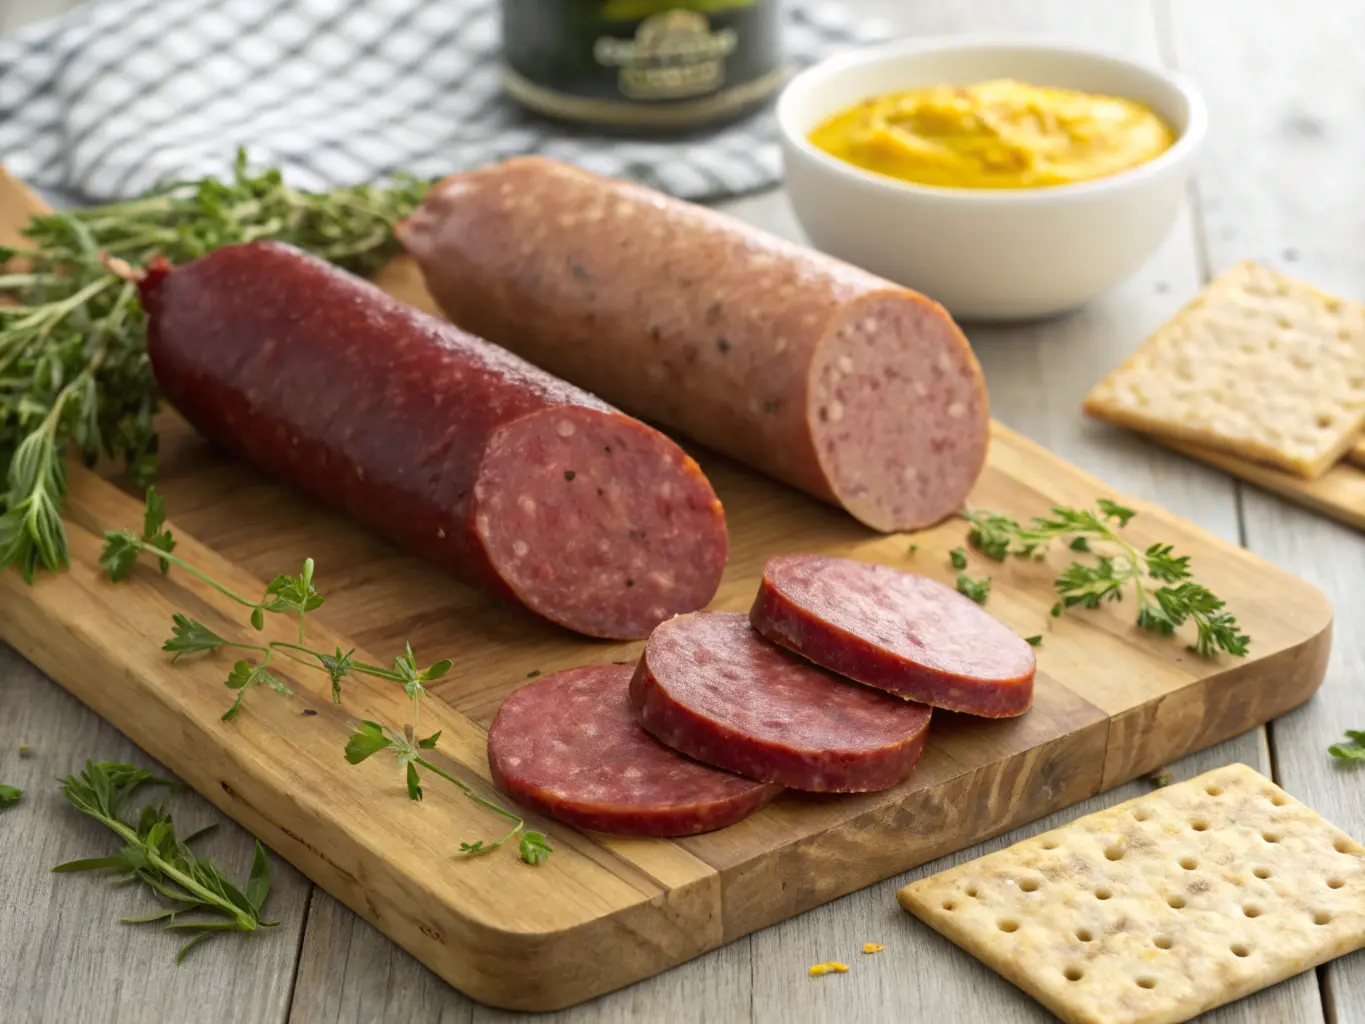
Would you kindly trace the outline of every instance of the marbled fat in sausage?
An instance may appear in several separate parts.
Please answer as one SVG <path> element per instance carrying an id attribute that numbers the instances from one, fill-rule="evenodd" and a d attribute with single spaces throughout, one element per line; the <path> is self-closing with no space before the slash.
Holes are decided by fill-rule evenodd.
<path id="1" fill-rule="evenodd" d="M 410 550 L 569 629 L 596 637 L 639 638 L 665 618 L 706 605 L 718 587 L 727 552 L 724 516 L 714 493 L 696 464 L 666 436 L 500 348 L 398 302 L 366 282 L 287 245 L 259 242 L 225 247 L 174 270 L 156 269 L 143 284 L 152 367 L 164 395 L 202 434 L 264 471 L 349 514 Z"/>
<path id="2" fill-rule="evenodd" d="M 828 502 L 881 531 L 913 529 L 933 523 L 959 508 L 983 468 L 989 437 L 988 400 L 979 365 L 961 332 L 941 305 L 835 259 L 765 234 L 731 217 L 542 158 L 521 158 L 446 179 L 399 229 L 400 239 L 420 263 L 429 289 L 453 321 L 653 422 L 672 428 Z M 933 239 L 906 238 L 905 245 L 934 245 Z"/>
<path id="3" fill-rule="evenodd" d="M 840 678 L 786 652 L 754 631 L 742 613 L 698 612 L 662 623 L 651 635 L 631 683 L 631 701 L 641 725 L 656 738 L 690 757 L 752 778 L 796 789 L 821 792 L 864 792 L 890 788 L 907 778 L 922 753 L 932 710 Z"/>
<path id="4" fill-rule="evenodd" d="M 1036 663 L 1033 647 L 965 596 L 938 582 L 886 566 L 816 555 L 787 555 L 769 559 L 750 617 L 753 627 L 769 639 L 843 676 L 935 707 L 987 717 L 1022 715 L 1031 705 Z"/>
<path id="5" fill-rule="evenodd" d="M 578 828 L 614 833 L 655 836 L 680 836 L 715 830 L 737 822 L 776 798 L 782 789 L 712 768 L 674 752 L 648 735 L 636 721 L 629 704 L 630 666 L 606 665 L 562 671 L 520 688 L 504 700 L 488 732 L 489 763 L 495 786 L 515 802 Z"/>

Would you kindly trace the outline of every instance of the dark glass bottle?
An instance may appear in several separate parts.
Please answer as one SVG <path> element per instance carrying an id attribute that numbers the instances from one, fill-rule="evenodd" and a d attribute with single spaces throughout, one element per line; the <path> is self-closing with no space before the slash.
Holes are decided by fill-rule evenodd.
<path id="1" fill-rule="evenodd" d="M 776 89 L 782 78 L 780 0 L 502 0 L 504 86 L 519 102 L 541 114 L 573 122 L 659 131 L 683 130 L 733 119 L 761 105 Z"/>

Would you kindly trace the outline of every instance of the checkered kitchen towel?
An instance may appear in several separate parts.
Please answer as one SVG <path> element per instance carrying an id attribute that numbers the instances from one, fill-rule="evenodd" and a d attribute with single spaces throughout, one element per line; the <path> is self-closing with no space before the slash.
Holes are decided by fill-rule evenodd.
<path id="1" fill-rule="evenodd" d="M 501 94 L 499 80 L 499 18 L 496 0 L 93 0 L 61 17 L 0 39 L 0 157 L 13 173 L 40 188 L 96 202 L 137 195 L 158 182 L 226 174 L 236 146 L 247 145 L 254 164 L 282 166 L 290 183 L 311 190 L 378 179 L 397 170 L 431 178 L 523 153 L 542 153 L 691 199 L 719 198 L 770 186 L 780 179 L 779 139 L 770 109 L 709 135 L 684 140 L 636 141 L 602 138 L 530 117 Z M 839 4 L 788 0 L 786 53 L 798 68 L 841 48 L 885 37 L 883 24 L 854 22 Z"/>

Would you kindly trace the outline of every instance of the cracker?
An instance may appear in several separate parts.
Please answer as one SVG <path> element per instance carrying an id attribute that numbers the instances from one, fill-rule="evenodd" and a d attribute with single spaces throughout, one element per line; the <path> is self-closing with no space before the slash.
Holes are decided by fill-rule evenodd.
<path id="1" fill-rule="evenodd" d="M 903 887 L 897 899 L 907 909 L 1072 1024 L 1160 1024 L 1183 1021 L 1365 945 L 1365 848 L 1248 766 L 1233 764 L 1079 819 L 1060 828 Z"/>
<path id="2" fill-rule="evenodd" d="M 1347 453 L 1347 460 L 1357 466 L 1365 467 L 1365 438 L 1357 441 L 1354 445 Z"/>
<path id="3" fill-rule="evenodd" d="M 1365 423 L 1365 305 L 1344 301 L 1253 263 L 1244 261 L 1211 281 L 1201 294 L 1147 340 L 1087 395 L 1082 410 L 1094 417 L 1145 432 L 1209 446 L 1312 478 L 1326 471 L 1356 442 Z"/>

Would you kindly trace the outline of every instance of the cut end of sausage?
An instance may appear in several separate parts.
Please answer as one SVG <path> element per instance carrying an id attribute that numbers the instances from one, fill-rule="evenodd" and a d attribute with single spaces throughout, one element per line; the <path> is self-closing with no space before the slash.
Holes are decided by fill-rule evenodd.
<path id="1" fill-rule="evenodd" d="M 754 628 L 771 640 L 832 671 L 905 698 L 944 709 L 986 717 L 1008 717 L 1023 714 L 1031 705 L 1036 664 L 1034 650 L 1028 643 L 965 596 L 936 581 L 879 565 L 817 555 L 787 555 L 770 559 L 749 618 Z"/>
<path id="2" fill-rule="evenodd" d="M 961 506 L 983 468 L 989 441 L 989 407 L 980 367 L 957 326 L 931 301 L 903 294 L 873 293 L 846 305 L 833 320 L 817 348 L 810 371 L 807 413 L 817 456 L 837 502 L 865 524 L 885 532 L 918 529 L 937 522 Z"/>
<path id="3" fill-rule="evenodd" d="M 683 757 L 654 740 L 637 724 L 629 705 L 630 666 L 588 666 L 556 673 L 521 688 L 504 700 L 488 732 L 488 755 L 494 785 L 515 802 L 578 828 L 619 834 L 673 836 L 696 834 L 733 825 L 776 798 L 782 788 L 745 779 Z"/>
<path id="4" fill-rule="evenodd" d="M 755 633 L 742 613 L 700 612 L 669 620 L 652 633 L 631 684 L 631 701 L 641 725 L 659 740 L 692 758 L 756 779 L 814 792 L 865 792 L 890 788 L 907 778 L 922 753 L 931 713 L 930 709 L 839 678 L 788 653 Z"/>
<path id="5" fill-rule="evenodd" d="M 495 570 L 524 605 L 544 617 L 586 635 L 619 639 L 643 638 L 664 619 L 705 606 L 718 589 L 726 558 L 727 542 L 723 512 L 712 488 L 695 463 L 670 439 L 617 412 L 557 405 L 507 424 L 493 437 L 476 480 L 473 506 L 475 529 Z"/>

